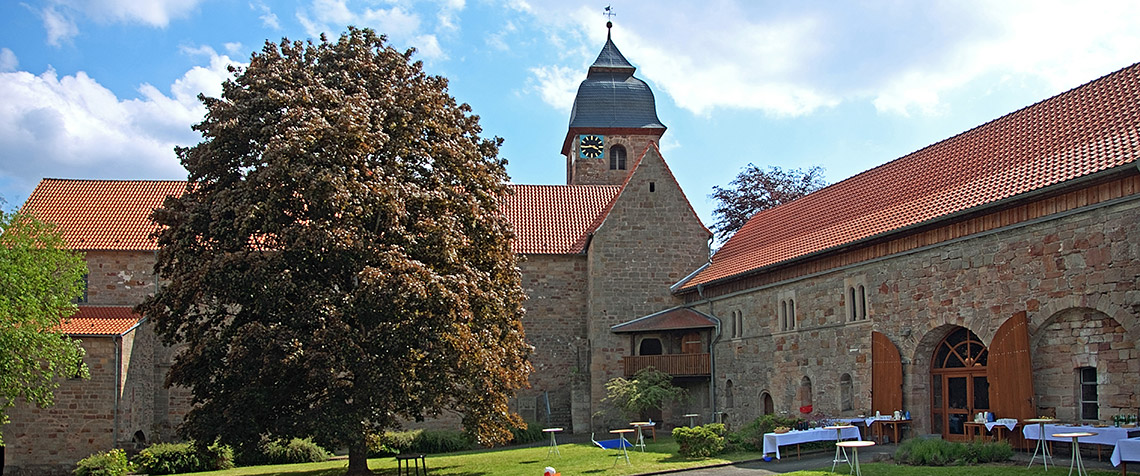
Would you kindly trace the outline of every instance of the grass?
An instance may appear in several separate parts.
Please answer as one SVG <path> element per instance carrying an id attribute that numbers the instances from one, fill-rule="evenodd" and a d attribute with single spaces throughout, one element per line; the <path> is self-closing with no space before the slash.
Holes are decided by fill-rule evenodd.
<path id="1" fill-rule="evenodd" d="M 629 451 L 630 466 L 622 459 L 615 464 L 615 451 L 599 449 L 591 444 L 559 444 L 560 456 L 548 455 L 548 446 L 470 451 L 428 456 L 427 461 L 431 475 L 469 476 L 541 476 L 545 467 L 552 466 L 565 475 L 626 475 L 692 468 L 759 459 L 763 455 L 757 452 L 734 452 L 711 458 L 684 458 L 676 455 L 678 447 L 670 437 L 661 437 L 657 443 L 648 442 L 645 453 L 636 448 Z M 1068 474 L 1068 464 L 1051 466 L 1047 473 L 1039 463 L 1027 469 L 1023 463 L 1016 463 L 970 466 L 925 467 L 898 465 L 891 463 L 861 463 L 864 474 L 879 476 L 1027 476 L 1063 476 Z M 319 463 L 246 467 L 214 472 L 192 473 L 198 476 L 342 476 L 347 465 L 346 459 Z M 392 476 L 396 474 L 394 457 L 369 459 L 369 467 L 379 475 Z M 848 474 L 846 465 L 832 474 L 829 466 L 820 470 L 785 473 L 789 476 L 831 476 Z M 1092 470 L 1090 476 L 1116 476 L 1120 471 L 1100 471 Z M 779 470 L 774 464 L 764 469 Z"/>

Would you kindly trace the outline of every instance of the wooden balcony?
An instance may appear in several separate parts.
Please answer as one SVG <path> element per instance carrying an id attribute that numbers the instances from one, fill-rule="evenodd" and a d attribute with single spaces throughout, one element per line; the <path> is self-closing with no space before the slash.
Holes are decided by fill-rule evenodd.
<path id="1" fill-rule="evenodd" d="M 622 359 L 625 377 L 630 377 L 643 368 L 652 367 L 674 376 L 710 376 L 710 354 L 706 353 L 692 354 L 656 355 L 646 356 L 627 356 Z"/>

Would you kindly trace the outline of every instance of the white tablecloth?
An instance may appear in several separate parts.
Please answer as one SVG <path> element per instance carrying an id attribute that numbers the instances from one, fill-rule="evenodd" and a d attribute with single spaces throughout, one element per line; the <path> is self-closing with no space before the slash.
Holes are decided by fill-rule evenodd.
<path id="1" fill-rule="evenodd" d="M 1111 457 L 1111 460 L 1114 466 L 1119 466 L 1122 461 L 1133 462 L 1140 462 L 1140 437 L 1125 439 L 1118 440 Z"/>
<path id="2" fill-rule="evenodd" d="M 985 423 L 986 430 L 991 432 L 995 426 L 1002 425 L 1006 427 L 1012 431 L 1016 426 L 1019 420 L 1015 419 L 1007 419 L 1003 418 L 998 420 L 994 422 L 989 422 Z"/>
<path id="3" fill-rule="evenodd" d="M 1072 438 L 1058 438 L 1051 436 L 1058 433 L 1091 432 L 1098 434 L 1094 436 L 1079 438 L 1079 443 L 1091 443 L 1105 445 L 1116 445 L 1117 441 L 1136 435 L 1140 435 L 1140 429 L 1134 428 L 1101 427 L 1087 426 L 1064 426 L 1053 424 L 1045 424 L 1045 439 L 1048 441 L 1071 442 Z M 1023 434 L 1026 439 L 1039 440 L 1040 436 L 1039 424 L 1026 423 L 1023 429 Z"/>
<path id="4" fill-rule="evenodd" d="M 800 431 L 793 430 L 783 434 L 769 433 L 764 434 L 763 450 L 765 454 L 774 454 L 777 459 L 780 459 L 779 446 L 783 446 L 802 443 L 818 441 L 836 441 L 836 429 L 830 429 L 818 428 Z M 845 440 L 850 439 L 862 440 L 857 427 L 841 429 L 841 438 Z"/>

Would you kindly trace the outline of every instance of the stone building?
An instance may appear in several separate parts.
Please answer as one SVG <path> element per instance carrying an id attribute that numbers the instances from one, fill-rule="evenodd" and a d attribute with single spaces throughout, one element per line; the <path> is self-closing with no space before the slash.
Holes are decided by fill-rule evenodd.
<path id="1" fill-rule="evenodd" d="M 715 406 L 735 426 L 766 413 L 799 414 L 800 407 L 831 416 L 910 411 L 913 420 L 909 432 L 964 439 L 963 423 L 982 410 L 1018 420 L 1046 414 L 1071 422 L 1105 422 L 1119 414 L 1136 415 L 1140 406 L 1140 205 L 1140 65 L 1134 65 L 835 184 L 789 204 L 757 214 L 716 253 L 709 264 L 676 287 L 687 307 L 720 317 L 728 325 L 715 346 Z"/>
<path id="2" fill-rule="evenodd" d="M 9 410 L 12 423 L 5 425 L 4 474 L 41 474 L 69 473 L 76 461 L 90 454 L 116 448 L 138 449 L 152 442 L 171 440 L 189 405 L 188 393 L 162 385 L 171 362 L 171 350 L 159 344 L 150 323 L 131 309 L 158 286 L 153 273 L 156 245 L 148 236 L 156 227 L 149 219 L 150 210 L 160 205 L 165 196 L 181 192 L 184 181 L 123 181 L 43 179 L 24 205 L 23 211 L 57 225 L 67 246 L 85 254 L 88 272 L 85 278 L 86 289 L 76 314 L 62 323 L 62 331 L 82 341 L 91 379 L 65 379 L 55 393 L 55 406 L 42 409 L 20 404 Z"/>
<path id="3" fill-rule="evenodd" d="M 711 233 L 703 226 L 658 150 L 657 142 L 666 129 L 657 118 L 653 94 L 609 39 L 581 85 L 562 150 L 567 166 L 567 185 L 514 185 L 502 205 L 516 232 L 513 248 L 520 256 L 522 283 L 528 296 L 524 325 L 528 342 L 535 346 L 531 387 L 517 395 L 517 410 L 531 421 L 584 433 L 603 423 L 591 421 L 604 395 L 604 381 L 627 374 L 631 340 L 610 331 L 612 325 L 681 304 L 669 288 L 707 260 Z M 182 193 L 185 181 L 42 180 L 23 209 L 59 226 L 69 247 L 86 253 L 89 270 L 87 298 L 80 305 L 80 312 L 64 324 L 64 331 L 83 340 L 93 379 L 62 382 L 55 406 L 44 410 L 17 407 L 4 431 L 8 445 L 4 467 L 18 475 L 69 471 L 80 458 L 115 447 L 133 448 L 174 437 L 173 430 L 189 407 L 187 391 L 162 386 L 174 352 L 160 344 L 145 316 L 132 315 L 131 308 L 159 286 L 153 275 L 155 244 L 148 236 L 155 228 L 148 215 L 166 196 Z M 707 393 L 709 379 L 707 346 L 712 332 L 702 327 L 703 348 L 685 348 L 705 357 L 697 379 Z M 445 419 L 433 424 L 450 425 L 458 422 Z"/>

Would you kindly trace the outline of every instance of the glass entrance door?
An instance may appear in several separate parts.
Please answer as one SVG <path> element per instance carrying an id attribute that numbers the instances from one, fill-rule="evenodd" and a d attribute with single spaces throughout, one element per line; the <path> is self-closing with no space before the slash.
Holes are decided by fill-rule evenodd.
<path id="1" fill-rule="evenodd" d="M 958 328 L 949 334 L 936 348 L 931 372 L 932 432 L 942 434 L 944 440 L 961 441 L 967 439 L 965 423 L 971 421 L 977 412 L 989 411 L 989 388 L 986 368 L 987 350 L 972 332 L 964 328 Z"/>

